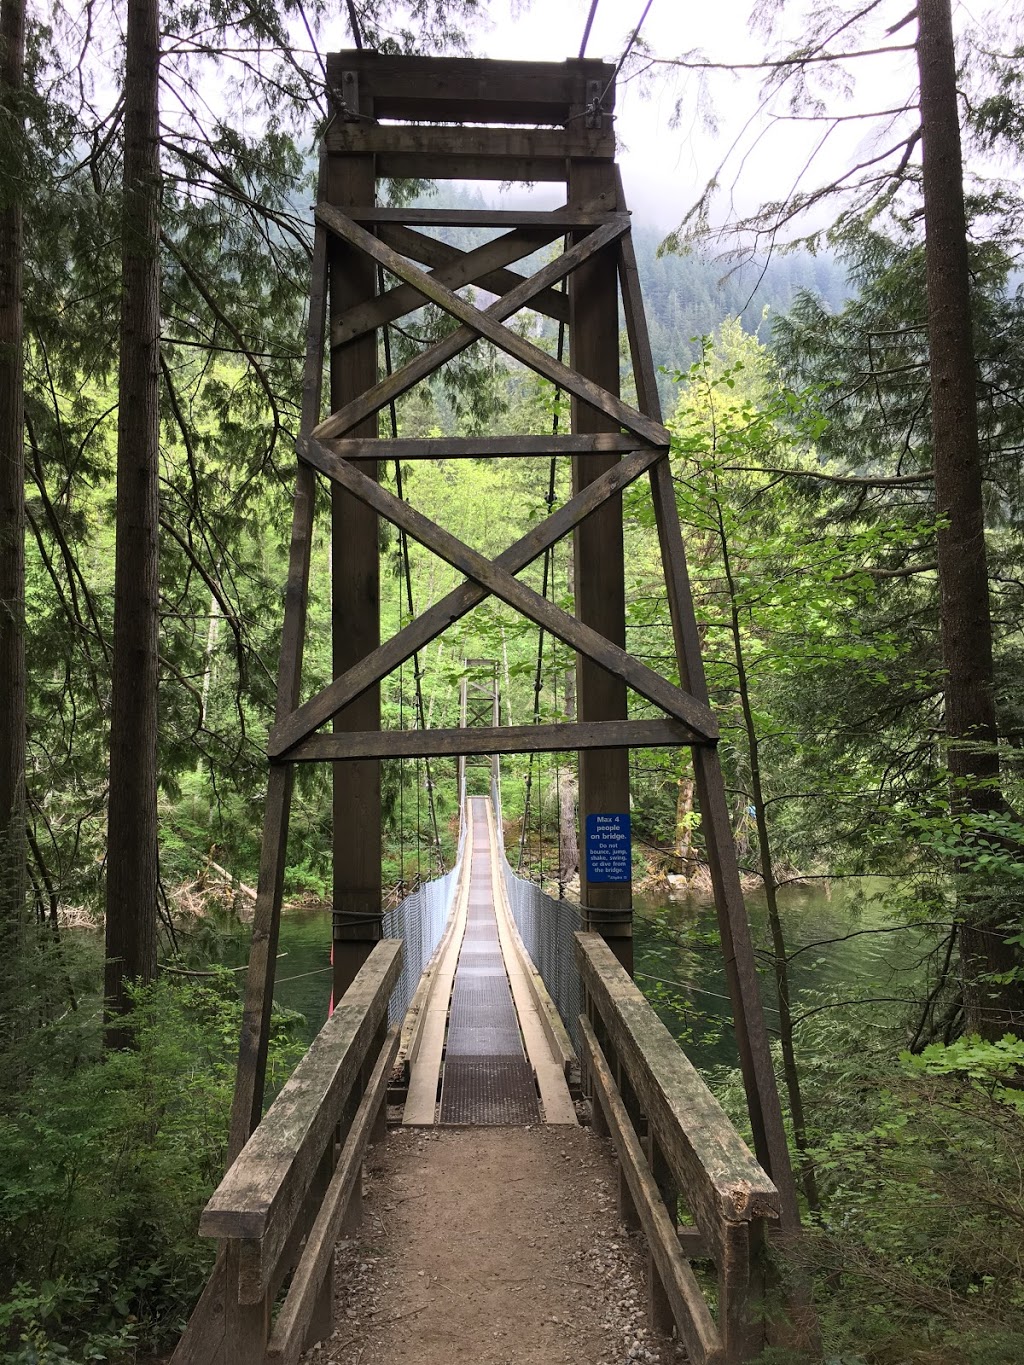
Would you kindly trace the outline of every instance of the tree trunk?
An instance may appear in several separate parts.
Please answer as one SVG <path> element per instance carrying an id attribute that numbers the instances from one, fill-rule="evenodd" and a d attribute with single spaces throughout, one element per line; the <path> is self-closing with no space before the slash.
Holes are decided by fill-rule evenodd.
<path id="1" fill-rule="evenodd" d="M 677 875 L 684 877 L 688 886 L 692 882 L 696 868 L 696 853 L 694 843 L 694 795 L 695 787 L 691 760 L 686 755 L 686 771 L 680 774 L 677 783 L 677 793 L 674 850 Z"/>
<path id="2" fill-rule="evenodd" d="M 934 477 L 937 512 L 944 522 L 937 539 L 943 659 L 946 671 L 945 704 L 953 810 L 961 816 L 992 815 L 1002 811 L 995 711 L 992 635 L 984 528 L 982 472 L 978 437 L 976 384 L 962 162 L 950 0 L 919 0 L 917 53 L 919 69 Z M 958 909 L 965 1016 L 968 1029 L 990 1038 L 1024 1030 L 1024 986 L 1019 982 L 992 984 L 988 974 L 1021 968 L 1020 951 L 1008 941 L 1003 915 L 963 892 Z"/>
<path id="3" fill-rule="evenodd" d="M 26 879 L 25 846 L 26 671 L 24 625 L 25 594 L 24 397 L 22 274 L 22 161 L 25 151 L 20 139 L 25 39 L 25 0 L 1 0 L 0 21 L 0 115 L 8 124 L 17 147 L 0 180 L 0 699 L 0 925 L 5 963 L 10 964 L 9 950 L 18 942 L 24 917 Z"/>
<path id="4" fill-rule="evenodd" d="M 109 1046 L 124 1046 L 129 1032 L 116 1021 L 128 1011 L 127 983 L 150 981 L 155 971 L 158 864 L 157 805 L 158 572 L 159 364 L 159 210 L 160 176 L 158 140 L 159 0 L 128 0 L 125 83 L 121 333 L 117 469 L 114 640 L 111 721 L 106 907 L 106 967 L 105 990 Z"/>

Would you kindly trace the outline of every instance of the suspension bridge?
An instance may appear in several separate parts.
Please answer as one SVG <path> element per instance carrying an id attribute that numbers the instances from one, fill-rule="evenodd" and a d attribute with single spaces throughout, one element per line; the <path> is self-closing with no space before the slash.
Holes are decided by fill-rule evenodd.
<path id="1" fill-rule="evenodd" d="M 200 1235 L 218 1241 L 217 1265 L 173 1357 L 173 1365 L 292 1363 L 335 1331 L 335 1243 L 360 1223 L 365 1158 L 411 1131 L 457 1134 L 470 1164 L 474 1134 L 587 1130 L 598 1159 L 616 1164 L 621 1219 L 644 1237 L 652 1329 L 675 1336 L 692 1363 L 752 1361 L 781 1326 L 771 1301 L 768 1237 L 783 1245 L 799 1228 L 796 1196 L 736 861 L 668 457 L 613 133 L 616 68 L 585 59 L 556 64 L 403 57 L 354 50 L 327 58 L 333 117 L 322 142 L 298 462 L 277 705 L 226 1175 L 201 1216 Z M 690 748 L 752 1136 L 747 1145 L 632 980 L 629 750 L 659 746 Z M 333 1014 L 265 1113 L 264 1088 L 292 791 L 297 763 L 330 763 L 334 785 Z M 467 660 L 459 727 L 427 728 L 421 686 L 420 652 L 489 595 L 515 609 L 544 634 L 576 651 L 576 717 L 559 723 L 503 724 L 495 674 Z M 488 438 L 401 438 L 395 401 L 482 339 L 571 398 L 571 430 Z M 546 517 L 494 559 L 479 553 L 402 496 L 401 464 L 424 459 L 521 459 L 540 456 L 572 463 L 572 496 L 556 509 L 550 478 Z M 579 754 L 580 904 L 553 897 L 515 873 L 505 853 L 498 754 Z M 381 760 L 458 760 L 459 843 L 455 866 L 383 910 Z M 650 669 L 626 649 L 622 492 L 642 477 L 649 481 L 679 682 Z M 429 209 L 381 205 L 381 183 L 410 179 L 562 182 L 567 203 L 556 210 Z M 321 487 L 330 492 L 333 681 L 304 698 L 302 669 L 314 520 Z M 407 622 L 381 640 L 379 521 L 397 527 L 404 556 Z M 464 581 L 417 613 L 406 545 L 411 536 L 456 569 Z M 388 328 L 429 302 L 452 323 L 395 370 Z M 382 729 L 380 683 L 411 658 L 417 693 L 415 729 Z M 563 610 L 547 592 L 550 548 L 572 536 L 575 611 Z M 445 1194 L 445 1218 L 473 1227 L 473 1181 Z M 636 405 L 620 397 L 619 306 L 625 319 Z M 558 329 L 554 355 L 535 330 L 505 325 L 525 307 Z M 448 1358 L 488 1359 L 482 1340 L 448 1340 Z M 522 1360 L 569 1359 L 557 1344 L 520 1343 Z M 543 593 L 517 575 L 544 557 Z M 541 251 L 545 262 L 529 276 L 510 268 Z M 574 1192 L 546 1175 L 571 1216 Z M 395 494 L 380 479 L 386 460 L 395 461 Z M 324 373 L 329 373 L 330 412 L 323 416 Z M 469 285 L 495 300 L 481 306 Z"/>

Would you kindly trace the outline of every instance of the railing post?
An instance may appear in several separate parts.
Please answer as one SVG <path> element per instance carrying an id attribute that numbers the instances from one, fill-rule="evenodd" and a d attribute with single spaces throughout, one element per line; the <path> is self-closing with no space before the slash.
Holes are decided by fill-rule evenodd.
<path id="1" fill-rule="evenodd" d="M 325 1274 L 310 1321 L 304 1344 L 304 1351 L 319 1342 L 329 1339 L 333 1331 L 334 1313 L 334 1266 L 332 1257 Z M 335 1169 L 336 1149 L 333 1138 L 328 1145 L 316 1174 L 310 1186 L 308 1235 L 329 1187 Z"/>
<path id="2" fill-rule="evenodd" d="M 647 1263 L 648 1307 L 649 1324 L 653 1331 L 668 1337 L 672 1336 L 675 1326 L 674 1315 L 653 1255 L 648 1251 Z M 646 1145 L 649 1165 L 660 1194 L 669 1214 L 673 1228 L 678 1224 L 678 1189 L 668 1163 L 653 1131 L 648 1136 Z"/>
<path id="3" fill-rule="evenodd" d="M 638 1137 L 642 1137 L 643 1118 L 635 1091 L 626 1068 L 615 1053 L 605 1048 L 606 1055 L 632 1126 Z M 618 1212 L 620 1220 L 629 1231 L 638 1231 L 642 1226 L 624 1169 L 620 1163 L 618 1177 Z"/>
<path id="4" fill-rule="evenodd" d="M 605 1138 L 610 1136 L 609 1126 L 597 1094 L 597 1089 L 588 1070 L 586 1077 L 586 1085 L 591 1107 L 591 1119 L 593 1131 L 596 1137 Z M 607 1036 L 590 992 L 584 989 L 584 1007 L 586 1015 L 602 1048 L 607 1047 Z"/>
<path id="5" fill-rule="evenodd" d="M 724 1346 L 727 1365 L 740 1365 L 757 1357 L 765 1346 L 763 1249 L 764 1245 L 764 1219 L 757 1218 L 748 1223 L 727 1225 L 719 1266 L 719 1324 Z"/>
<path id="6" fill-rule="evenodd" d="M 258 1303 L 250 1304 L 240 1302 L 241 1241 L 229 1238 L 225 1245 L 224 1301 L 224 1339 L 219 1365 L 263 1365 L 270 1332 L 271 1295 L 269 1290 Z"/>

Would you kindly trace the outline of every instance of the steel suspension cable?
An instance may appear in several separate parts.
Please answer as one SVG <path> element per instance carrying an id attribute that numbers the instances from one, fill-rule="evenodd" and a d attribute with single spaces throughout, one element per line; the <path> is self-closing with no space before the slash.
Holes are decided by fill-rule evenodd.
<path id="1" fill-rule="evenodd" d="M 540 723 L 545 628 L 539 627 L 538 646 L 534 683 L 533 716 L 532 724 L 536 725 Z M 524 859 L 533 781 L 534 755 L 531 751 L 525 788 L 524 807 L 517 871 L 521 869 Z M 555 501 L 557 457 L 552 455 L 549 466 L 548 488 L 545 500 L 549 517 Z M 553 546 L 548 546 L 544 551 L 542 575 L 542 596 L 547 598 L 551 571 Z M 552 419 L 552 436 L 557 438 L 559 430 L 558 404 L 561 397 L 561 390 L 557 385 L 554 390 L 554 399 Z M 565 324 L 561 320 L 558 327 L 557 358 L 560 363 L 564 360 Z M 538 811 L 542 813 L 543 795 L 537 805 Z M 560 285 L 563 293 L 567 290 L 564 278 Z M 541 855 L 542 859 L 542 831 L 539 830 Z"/>
<path id="2" fill-rule="evenodd" d="M 590 10 L 586 21 L 579 51 L 579 60 L 583 60 L 594 20 L 598 6 L 600 0 L 592 0 Z"/>
<path id="3" fill-rule="evenodd" d="M 429 759 L 424 759 L 428 804 L 438 868 L 442 876 L 446 871 L 437 818 L 431 769 Z M 405 528 L 398 528 L 409 617 L 414 618 L 415 612 L 408 539 Z M 414 651 L 412 658 L 417 715 L 420 730 L 427 729 L 419 651 Z M 386 374 L 390 376 L 393 370 L 389 327 L 385 324 L 382 330 Z M 403 478 L 400 458 L 395 457 L 396 494 L 404 502 Z M 397 439 L 398 429 L 396 404 L 393 399 L 389 404 L 390 427 L 393 439 Z M 380 292 L 384 292 L 384 267 L 378 266 L 378 285 Z M 419 784 L 417 780 L 417 805 L 419 810 Z M 417 840 L 417 861 L 419 873 L 419 844 Z"/>
<path id="4" fill-rule="evenodd" d="M 640 33 L 642 27 L 653 5 L 653 0 L 646 0 L 646 4 L 639 20 L 628 41 L 600 98 L 598 104 L 602 106 L 609 91 L 617 79 Z"/>

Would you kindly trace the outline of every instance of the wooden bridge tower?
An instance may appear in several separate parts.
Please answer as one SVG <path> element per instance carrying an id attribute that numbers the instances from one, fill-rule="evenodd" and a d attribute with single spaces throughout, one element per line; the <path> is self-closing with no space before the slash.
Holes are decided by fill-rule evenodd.
<path id="1" fill-rule="evenodd" d="M 297 762 L 330 761 L 334 772 L 335 994 L 342 992 L 381 935 L 380 761 L 383 757 L 579 751 L 581 852 L 590 815 L 629 815 L 628 748 L 690 745 L 757 1156 L 779 1189 L 791 1223 L 796 1217 L 795 1195 L 731 830 L 701 654 L 626 206 L 614 157 L 614 71 L 599 61 L 536 63 L 405 57 L 350 50 L 327 58 L 334 114 L 323 143 L 291 554 L 264 837 L 230 1151 L 238 1152 L 260 1117 L 293 773 Z M 578 719 L 571 724 L 406 731 L 381 730 L 380 681 L 491 594 L 576 650 Z M 378 478 L 380 460 L 565 455 L 572 460 L 572 497 L 491 561 L 384 489 Z M 383 439 L 378 417 L 393 401 L 482 338 L 572 396 L 572 433 L 485 439 Z M 642 664 L 626 650 L 621 491 L 643 475 L 650 480 L 681 687 Z M 462 572 L 466 581 L 385 641 L 380 636 L 378 522 L 383 516 Z M 382 207 L 377 198 L 382 180 L 544 181 L 565 184 L 565 206 L 546 212 Z M 331 489 L 333 682 L 303 701 L 301 669 L 316 484 L 321 477 Z M 429 300 L 459 325 L 393 374 L 381 374 L 377 339 L 383 326 Z M 581 899 L 590 927 L 600 930 L 627 969 L 632 966 L 630 881 L 589 881 L 582 856 Z M 556 541 L 573 536 L 576 615 L 562 611 L 515 576 Z M 564 364 L 505 324 L 526 306 L 567 326 L 571 364 Z M 627 327 L 638 404 L 624 403 L 619 394 L 619 299 Z M 430 227 L 502 229 L 485 244 L 463 251 L 422 231 Z M 563 248 L 531 276 L 510 267 L 553 243 Z M 630 719 L 630 691 L 659 709 L 658 719 Z M 470 304 L 457 290 L 471 283 L 496 297 L 487 307 Z M 329 339 L 330 415 L 321 415 L 325 336 Z"/>

